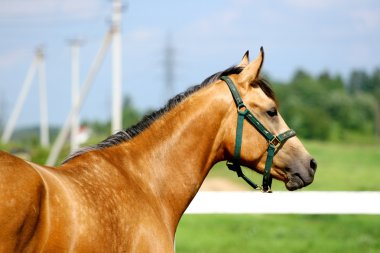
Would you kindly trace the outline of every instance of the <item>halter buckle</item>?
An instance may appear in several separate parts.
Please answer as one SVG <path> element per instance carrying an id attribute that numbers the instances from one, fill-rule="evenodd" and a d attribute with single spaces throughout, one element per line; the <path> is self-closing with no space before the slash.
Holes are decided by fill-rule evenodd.
<path id="1" fill-rule="evenodd" d="M 269 142 L 269 144 L 273 145 L 276 149 L 281 145 L 281 140 L 276 136 L 274 136 Z"/>
<path id="2" fill-rule="evenodd" d="M 226 164 L 229 170 L 236 172 L 237 172 L 236 166 L 233 162 L 229 161 L 227 161 Z"/>

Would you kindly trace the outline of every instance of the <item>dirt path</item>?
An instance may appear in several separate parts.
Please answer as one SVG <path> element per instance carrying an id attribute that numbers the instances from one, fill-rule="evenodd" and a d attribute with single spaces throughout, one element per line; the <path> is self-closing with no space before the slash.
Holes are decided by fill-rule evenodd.
<path id="1" fill-rule="evenodd" d="M 219 177 L 214 177 L 210 178 L 206 178 L 206 179 L 202 185 L 200 190 L 203 191 L 238 191 L 247 190 L 247 187 L 244 186 L 240 184 L 238 184 L 227 179 Z"/>

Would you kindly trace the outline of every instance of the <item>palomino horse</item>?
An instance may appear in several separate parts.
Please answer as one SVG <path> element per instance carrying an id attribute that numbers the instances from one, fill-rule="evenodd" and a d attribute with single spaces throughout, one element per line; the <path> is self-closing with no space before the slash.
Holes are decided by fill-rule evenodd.
<path id="1" fill-rule="evenodd" d="M 53 168 L 28 162 L 4 152 L 0 152 L 0 252 L 174 252 L 173 245 L 176 228 L 183 213 L 199 189 L 208 172 L 217 161 L 230 160 L 263 174 L 269 156 L 268 145 L 275 146 L 275 156 L 269 168 L 270 176 L 283 181 L 289 190 L 294 190 L 312 183 L 316 167 L 316 163 L 288 127 L 277 111 L 277 105 L 273 91 L 258 77 L 263 61 L 263 49 L 259 56 L 249 64 L 247 51 L 240 64 L 211 76 L 202 83 L 171 99 L 164 108 L 147 116 L 137 125 L 111 136 L 97 145 L 83 149 L 72 155 L 60 166 Z M 256 125 L 246 124 L 243 130 L 238 124 L 236 104 L 230 90 L 221 76 L 227 77 L 245 104 L 239 107 L 238 112 L 249 111 L 266 131 L 276 136 L 277 141 L 267 140 Z M 239 134 L 242 141 L 234 147 Z M 287 139 L 279 133 L 287 131 Z M 238 161 L 235 154 L 236 150 L 240 151 Z"/>

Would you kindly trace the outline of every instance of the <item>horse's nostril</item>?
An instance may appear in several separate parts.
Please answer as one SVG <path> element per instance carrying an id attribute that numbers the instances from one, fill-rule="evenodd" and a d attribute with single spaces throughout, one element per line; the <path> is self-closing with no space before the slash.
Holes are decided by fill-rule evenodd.
<path id="1" fill-rule="evenodd" d="M 313 168 L 314 172 L 317 168 L 317 163 L 315 159 L 311 159 L 310 162 L 310 166 L 312 170 Z"/>

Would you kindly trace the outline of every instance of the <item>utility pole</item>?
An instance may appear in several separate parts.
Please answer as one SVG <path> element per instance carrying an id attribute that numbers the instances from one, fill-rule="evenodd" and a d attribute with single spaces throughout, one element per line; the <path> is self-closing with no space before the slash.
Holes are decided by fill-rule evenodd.
<path id="1" fill-rule="evenodd" d="M 39 88 L 40 110 L 40 143 L 42 147 L 47 148 L 49 145 L 49 136 L 48 115 L 48 110 L 47 112 L 48 105 L 47 101 L 46 80 L 46 76 L 45 55 L 42 47 L 39 47 L 36 52 L 36 56 L 38 63 L 38 70 Z"/>
<path id="2" fill-rule="evenodd" d="M 6 107 L 5 93 L 0 90 L 0 131 L 3 127 L 5 115 Z"/>
<path id="3" fill-rule="evenodd" d="M 45 165 L 54 165 L 57 160 L 59 154 L 68 136 L 71 126 L 73 118 L 78 114 L 91 87 L 95 78 L 96 73 L 97 73 L 103 61 L 107 51 L 112 39 L 112 33 L 108 32 L 104 38 L 101 46 L 91 65 L 90 70 L 83 84 L 80 89 L 79 98 L 76 102 L 74 106 L 72 106 L 69 114 L 54 143 L 48 158 Z"/>
<path id="4" fill-rule="evenodd" d="M 28 71 L 15 105 L 15 106 L 6 125 L 3 133 L 1 139 L 3 143 L 8 143 L 13 133 L 18 118 L 20 114 L 24 104 L 26 98 L 32 85 L 35 74 L 38 72 L 39 79 L 40 119 L 40 140 L 41 146 L 45 147 L 49 147 L 49 131 L 48 127 L 47 104 L 46 82 L 45 59 L 44 52 L 42 47 L 38 47 L 36 50 L 34 59 Z"/>
<path id="5" fill-rule="evenodd" d="M 174 74 L 175 54 L 175 50 L 172 44 L 172 37 L 170 33 L 167 34 L 166 42 L 164 50 L 164 63 L 165 73 L 164 77 L 165 87 L 165 95 L 166 99 L 168 99 L 173 95 L 174 91 Z"/>
<path id="6" fill-rule="evenodd" d="M 8 143 L 13 133 L 18 118 L 20 114 L 25 101 L 26 97 L 29 92 L 34 77 L 36 72 L 37 66 L 38 61 L 36 57 L 34 57 L 33 61 L 27 73 L 26 77 L 22 86 L 22 88 L 16 101 L 16 104 L 12 112 L 11 112 L 9 120 L 8 120 L 3 133 L 2 136 L 2 142 L 4 143 Z"/>
<path id="7" fill-rule="evenodd" d="M 72 60 L 71 69 L 71 104 L 73 108 L 77 104 L 79 99 L 80 85 L 80 46 L 82 45 L 82 41 L 78 39 L 73 39 L 69 41 L 71 52 L 71 56 Z M 78 136 L 80 127 L 79 113 L 73 115 L 71 126 L 70 147 L 71 152 L 73 152 L 79 148 Z"/>
<path id="8" fill-rule="evenodd" d="M 112 111 L 111 132 L 114 133 L 122 129 L 122 41 L 121 32 L 122 10 L 122 5 L 121 0 L 113 0 L 112 28 L 112 39 L 113 43 L 112 52 L 112 77 L 113 81 L 112 94 Z"/>
<path id="9" fill-rule="evenodd" d="M 107 51 L 107 49 L 113 42 L 112 69 L 113 88 L 112 91 L 112 133 L 121 130 L 122 126 L 122 95 L 121 54 L 122 54 L 121 47 L 121 17 L 122 7 L 121 0 L 113 0 L 113 7 L 112 24 L 105 36 L 101 46 L 90 68 L 90 70 L 80 89 L 80 92 L 77 101 L 72 106 L 70 112 L 53 145 L 46 163 L 48 165 L 54 165 L 69 133 L 72 124 L 78 114 L 91 87 L 95 77 L 103 61 Z"/>

